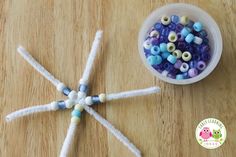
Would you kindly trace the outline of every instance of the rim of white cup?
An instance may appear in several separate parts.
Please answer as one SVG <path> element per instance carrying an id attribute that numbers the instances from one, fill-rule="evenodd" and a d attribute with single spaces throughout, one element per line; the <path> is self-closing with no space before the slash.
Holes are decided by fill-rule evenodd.
<path id="1" fill-rule="evenodd" d="M 213 18 L 206 12 L 198 7 L 197 7 L 193 5 L 182 3 L 172 3 L 156 9 L 147 17 L 142 26 L 139 33 L 138 43 L 138 47 L 141 58 L 143 62 L 149 71 L 160 79 L 166 82 L 173 84 L 183 85 L 186 84 L 191 84 L 199 81 L 205 78 L 206 77 L 214 70 L 218 63 L 221 57 L 223 45 L 222 42 L 222 38 L 220 30 L 217 24 Z M 161 16 L 166 15 L 174 15 L 172 14 L 180 15 L 178 16 L 184 15 L 189 16 L 189 18 L 195 21 L 201 21 L 203 24 L 204 28 L 207 32 L 208 34 L 209 44 L 212 52 L 211 53 L 211 58 L 206 68 L 200 74 L 195 77 L 187 79 L 179 80 L 174 79 L 164 76 L 153 68 L 152 66 L 148 64 L 144 53 L 143 46 L 143 42 L 144 42 L 147 35 L 148 30 L 159 20 Z M 193 14 L 190 17 L 189 14 Z"/>

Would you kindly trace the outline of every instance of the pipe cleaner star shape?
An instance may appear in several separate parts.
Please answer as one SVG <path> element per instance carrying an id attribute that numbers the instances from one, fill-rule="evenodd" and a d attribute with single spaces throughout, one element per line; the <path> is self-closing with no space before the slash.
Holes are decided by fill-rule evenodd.
<path id="1" fill-rule="evenodd" d="M 80 121 L 82 111 L 85 110 L 108 130 L 112 134 L 120 141 L 137 157 L 141 157 L 141 153 L 139 149 L 135 145 L 129 141 L 127 137 L 125 136 L 111 124 L 94 110 L 91 107 L 92 105 L 102 103 L 113 100 L 145 95 L 156 93 L 160 91 L 160 87 L 152 87 L 144 89 L 135 90 L 122 92 L 118 93 L 106 94 L 102 93 L 98 95 L 87 96 L 88 90 L 88 84 L 89 78 L 91 71 L 97 52 L 102 35 L 102 31 L 97 31 L 84 71 L 82 77 L 79 82 L 78 92 L 66 86 L 62 82 L 57 79 L 50 73 L 41 65 L 20 45 L 17 49 L 18 53 L 32 66 L 55 86 L 59 92 L 63 93 L 69 99 L 60 101 L 55 101 L 48 104 L 35 106 L 27 108 L 22 109 L 14 112 L 6 116 L 6 119 L 8 122 L 20 117 L 40 112 L 62 110 L 74 108 L 71 114 L 71 122 L 65 139 L 60 153 L 60 157 L 67 157 L 69 150 L 71 144 L 75 133 L 76 128 Z"/>

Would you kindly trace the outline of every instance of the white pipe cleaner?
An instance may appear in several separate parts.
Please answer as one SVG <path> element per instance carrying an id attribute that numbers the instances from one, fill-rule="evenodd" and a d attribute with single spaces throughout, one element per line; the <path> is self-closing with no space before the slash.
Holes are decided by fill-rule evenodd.
<path id="1" fill-rule="evenodd" d="M 96 104 L 118 99 L 121 99 L 158 93 L 161 89 L 158 87 L 151 87 L 149 88 L 122 92 L 118 93 L 106 94 L 102 93 L 98 95 L 91 96 L 87 96 L 88 90 L 88 83 L 90 74 L 92 69 L 99 45 L 102 35 L 102 31 L 98 31 L 96 34 L 85 68 L 82 78 L 80 80 L 80 84 L 77 92 L 72 90 L 57 79 L 50 73 L 31 56 L 24 48 L 20 46 L 17 50 L 25 60 L 47 79 L 55 86 L 56 86 L 57 90 L 61 92 L 69 98 L 64 101 L 56 101 L 49 104 L 30 107 L 13 112 L 6 116 L 6 121 L 11 121 L 20 117 L 40 112 L 60 110 L 69 109 L 74 106 L 74 109 L 71 114 L 71 122 L 67 132 L 67 135 L 64 142 L 60 153 L 60 157 L 67 157 L 70 147 L 72 143 L 77 126 L 80 121 L 82 111 L 84 110 L 92 116 L 100 123 L 125 146 L 137 157 L 141 157 L 141 153 L 139 149 L 135 145 L 129 141 L 127 137 L 125 136 L 111 124 L 89 106 Z"/>

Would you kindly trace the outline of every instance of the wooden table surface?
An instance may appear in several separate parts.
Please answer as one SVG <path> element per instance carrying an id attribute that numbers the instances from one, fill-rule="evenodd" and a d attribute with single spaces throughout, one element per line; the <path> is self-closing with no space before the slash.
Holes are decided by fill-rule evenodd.
<path id="1" fill-rule="evenodd" d="M 159 80 L 150 73 L 144 66 L 138 53 L 137 40 L 140 27 L 146 17 L 156 8 L 171 2 L 180 2 L 175 0 L 157 1 L 149 0 L 145 1 L 137 0 L 99 0 L 95 1 L 91 0 L 86 1 L 80 0 L 39 0 L 35 1 L 27 0 L 0 0 L 0 113 L 1 117 L 0 124 L 0 157 L 58 157 L 70 120 L 70 110 L 64 111 L 42 113 L 22 118 L 9 123 L 4 122 L 5 115 L 20 108 L 46 103 L 66 98 L 58 93 L 53 85 L 33 69 L 16 51 L 17 44 L 21 44 L 28 49 L 33 56 L 54 75 L 72 88 L 76 88 L 78 81 L 82 74 L 96 30 L 104 29 L 104 36 L 101 48 L 96 60 L 96 64 L 92 74 L 90 95 L 102 92 L 108 93 L 139 88 L 143 88 L 155 85 L 160 86 L 163 91 L 159 94 L 110 102 L 102 105 L 95 106 L 94 109 L 122 131 L 142 152 L 144 157 L 199 157 L 231 157 L 236 155 L 236 75 L 235 71 L 236 65 L 236 45 L 234 41 L 236 37 L 236 5 L 234 0 L 213 0 L 179 1 L 195 4 L 208 12 L 217 22 L 221 30 L 224 44 L 222 57 L 219 64 L 209 77 L 195 84 L 183 86 L 172 85 Z M 126 148 L 102 126 L 88 114 L 84 114 L 69 155 L 75 157 L 132 157 L 130 151 Z M 214 117 L 220 120 L 225 124 L 227 131 L 227 140 L 219 149 L 208 150 L 200 146 L 195 139 L 195 128 L 202 119 Z"/>

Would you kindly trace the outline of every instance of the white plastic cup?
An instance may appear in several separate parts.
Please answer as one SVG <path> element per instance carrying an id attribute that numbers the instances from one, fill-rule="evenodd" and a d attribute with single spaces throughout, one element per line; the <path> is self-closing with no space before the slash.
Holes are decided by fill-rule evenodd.
<path id="1" fill-rule="evenodd" d="M 142 60 L 147 68 L 156 76 L 160 79 L 164 81 L 169 83 L 182 85 L 187 84 L 191 84 L 201 80 L 210 74 L 215 68 L 219 61 L 221 57 L 222 51 L 222 39 L 220 30 L 218 26 L 214 20 L 208 13 L 197 7 L 189 4 L 181 3 L 172 3 L 174 4 L 169 4 L 157 9 L 154 11 L 147 17 L 142 26 L 139 33 L 138 46 L 139 52 L 142 59 Z M 147 33 L 150 28 L 164 15 L 170 15 L 168 16 L 175 15 L 181 16 L 185 15 L 188 16 L 191 20 L 196 21 L 200 21 L 203 25 L 204 29 L 207 31 L 208 35 L 211 57 L 211 58 L 207 66 L 200 74 L 195 77 L 187 79 L 181 80 L 179 80 L 173 79 L 163 75 L 157 71 L 151 66 L 147 63 L 147 60 L 144 53 L 143 47 L 143 43 L 148 34 Z"/>

